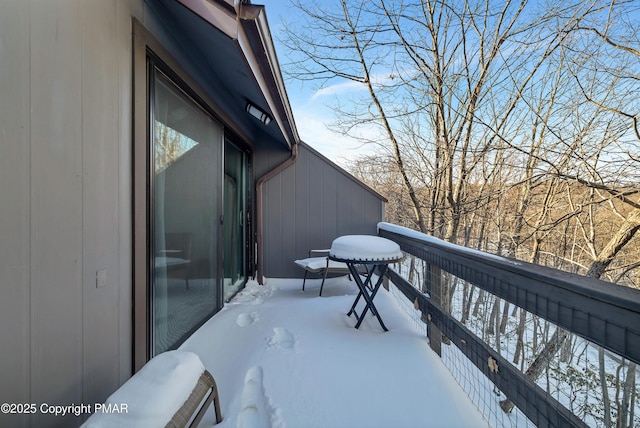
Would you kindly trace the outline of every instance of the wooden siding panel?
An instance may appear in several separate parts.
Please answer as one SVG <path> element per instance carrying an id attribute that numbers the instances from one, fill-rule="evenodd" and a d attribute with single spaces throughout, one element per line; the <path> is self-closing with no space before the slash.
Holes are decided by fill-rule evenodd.
<path id="1" fill-rule="evenodd" d="M 0 341 L 2 348 L 0 356 L 0 403 L 13 403 L 30 402 L 29 364 L 30 358 L 29 343 L 30 248 L 29 244 L 30 186 L 29 93 L 29 4 L 21 0 L 2 1 L 3 11 L 0 15 L 0 101 L 0 199 L 0 279 Z M 0 414 L 0 426 L 27 427 L 28 417 Z"/>
<path id="2" fill-rule="evenodd" d="M 81 1 L 82 43 L 82 147 L 83 183 L 82 189 L 83 217 L 82 233 L 83 241 L 83 323 L 83 403 L 103 402 L 119 385 L 118 347 L 118 223 L 119 219 L 118 180 L 119 175 L 118 142 L 119 137 L 118 96 L 118 57 L 116 3 L 97 0 Z M 104 275 L 105 283 L 98 284 L 98 272 Z"/>
<path id="3" fill-rule="evenodd" d="M 336 195 L 336 219 L 337 225 L 336 230 L 336 234 L 333 239 L 338 236 L 349 234 L 353 234 L 351 227 L 353 219 L 351 216 L 351 207 L 354 203 L 354 196 L 352 189 L 352 184 L 354 184 L 347 176 L 337 175 L 336 178 L 337 182 Z"/>
<path id="4" fill-rule="evenodd" d="M 333 239 L 338 235 L 338 178 L 333 169 L 328 164 L 324 163 L 323 168 L 322 179 L 320 191 L 315 192 L 319 195 L 322 195 L 323 201 L 322 224 L 323 240 L 328 240 L 330 244 Z"/>
<path id="5" fill-rule="evenodd" d="M 281 175 L 277 175 L 268 182 L 264 187 L 265 194 L 263 201 L 265 204 L 264 221 L 267 226 L 263 230 L 264 247 L 263 256 L 265 259 L 270 258 L 274 264 L 275 269 L 281 269 L 282 257 L 281 259 L 280 250 L 283 246 L 283 241 L 282 237 L 283 227 L 281 214 L 282 210 L 282 194 Z M 269 276 L 266 272 L 264 276 Z"/>
<path id="6" fill-rule="evenodd" d="M 117 13 L 117 24 L 115 45 L 118 55 L 118 87 L 118 131 L 117 140 L 112 143 L 117 146 L 118 154 L 117 184 L 118 188 L 118 244 L 117 248 L 118 260 L 118 272 L 114 276 L 118 286 L 118 362 L 119 366 L 118 385 L 122 384 L 131 376 L 133 364 L 132 359 L 133 328 L 132 309 L 132 215 L 132 130 L 132 16 L 142 17 L 143 0 L 116 1 Z"/>
<path id="7" fill-rule="evenodd" d="M 309 216 L 296 215 L 299 213 L 310 212 L 310 199 L 314 197 L 310 190 L 308 174 L 309 170 L 309 156 L 308 151 L 300 150 L 298 159 L 294 165 L 295 172 L 294 181 L 295 191 L 294 189 L 295 201 L 294 212 L 296 213 L 295 234 L 295 249 L 294 260 L 308 257 L 308 253 L 311 248 L 310 238 L 309 234 L 310 222 Z"/>
<path id="8" fill-rule="evenodd" d="M 32 172 L 31 283 L 32 371 L 31 375 L 32 401 L 38 403 L 79 403 L 82 399 L 82 234 L 82 102 L 80 82 L 82 78 L 80 17 L 78 2 L 33 1 L 31 5 L 31 152 Z M 34 426 L 47 426 L 54 424 L 71 426 L 76 423 L 75 416 L 61 417 L 38 414 Z"/>
<path id="9" fill-rule="evenodd" d="M 377 198 L 371 194 L 367 194 L 364 198 L 363 207 L 363 218 L 362 233 L 367 234 L 377 234 L 377 223 L 385 220 L 384 216 L 385 202 Z"/>
<path id="10" fill-rule="evenodd" d="M 280 269 L 285 269 L 296 259 L 296 224 L 297 218 L 295 210 L 295 188 L 296 184 L 295 175 L 295 168 L 289 167 L 280 174 L 281 178 L 281 190 L 282 194 L 281 205 L 281 209 L 279 214 L 281 226 L 282 245 L 280 251 L 275 254 L 280 254 L 279 258 Z M 287 187 L 282 185 L 286 183 Z"/>
<path id="11" fill-rule="evenodd" d="M 368 234 L 365 226 L 369 215 L 365 206 L 365 202 L 367 198 L 371 198 L 374 196 L 359 191 L 356 184 L 352 182 L 351 185 L 351 197 L 352 203 L 350 207 L 350 214 L 352 219 L 352 225 L 354 233 L 361 234 Z M 375 214 L 379 215 L 379 210 Z"/>
<path id="12" fill-rule="evenodd" d="M 310 156 L 309 161 L 309 169 L 307 174 L 309 199 L 309 208 L 307 212 L 301 212 L 297 214 L 301 216 L 307 215 L 309 219 L 309 243 L 312 248 L 327 248 L 328 244 L 324 238 L 324 231 L 323 227 L 324 215 L 324 195 L 322 189 L 324 167 L 322 161 L 315 156 Z"/>

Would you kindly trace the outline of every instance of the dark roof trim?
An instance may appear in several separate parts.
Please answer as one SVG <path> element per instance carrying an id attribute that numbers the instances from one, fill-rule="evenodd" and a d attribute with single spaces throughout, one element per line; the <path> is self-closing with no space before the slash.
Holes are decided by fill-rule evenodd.
<path id="1" fill-rule="evenodd" d="M 237 42 L 248 66 L 269 107 L 289 149 L 299 142 L 299 138 L 292 113 L 268 24 L 264 6 L 247 4 L 238 2 L 234 7 L 233 0 L 176 0 L 180 3 Z"/>
<path id="2" fill-rule="evenodd" d="M 304 147 L 312 153 L 320 158 L 339 172 L 347 177 L 360 186 L 387 204 L 388 201 L 385 197 L 371 187 L 366 184 L 338 165 L 331 160 L 303 141 L 300 141 L 300 145 Z"/>
<path id="3" fill-rule="evenodd" d="M 229 2 L 224 0 L 176 0 L 192 11 L 233 39 L 237 39 L 237 24 L 236 13 L 233 5 L 233 1 Z"/>
<path id="4" fill-rule="evenodd" d="M 283 133 L 290 148 L 299 142 L 299 138 L 293 117 L 293 113 L 289 102 L 266 16 L 265 7 L 261 5 L 239 4 L 239 22 L 238 41 L 248 63 L 264 95 L 278 125 Z"/>

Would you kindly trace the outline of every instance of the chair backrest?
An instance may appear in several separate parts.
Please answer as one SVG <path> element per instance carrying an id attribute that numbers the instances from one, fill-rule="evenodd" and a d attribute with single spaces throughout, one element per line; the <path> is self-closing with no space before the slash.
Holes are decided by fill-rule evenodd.
<path id="1" fill-rule="evenodd" d="M 180 252 L 174 256 L 181 258 L 189 260 L 191 257 L 192 248 L 193 244 L 193 234 L 185 232 L 178 232 L 176 233 L 167 233 L 165 236 L 165 242 L 166 250 L 176 250 Z"/>
<path id="2" fill-rule="evenodd" d="M 328 249 L 313 249 L 309 251 L 309 257 L 321 257 L 323 256 L 328 257 L 330 250 Z"/>

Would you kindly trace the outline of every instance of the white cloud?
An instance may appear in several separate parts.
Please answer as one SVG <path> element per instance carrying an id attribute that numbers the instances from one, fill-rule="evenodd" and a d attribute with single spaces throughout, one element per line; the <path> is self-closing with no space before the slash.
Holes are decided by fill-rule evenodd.
<path id="1" fill-rule="evenodd" d="M 294 114 L 296 123 L 301 139 L 328 158 L 338 164 L 344 167 L 351 160 L 358 156 L 370 151 L 370 147 L 364 146 L 359 142 L 349 137 L 331 130 L 329 126 L 334 119 L 332 110 L 325 106 L 312 104 L 305 106 L 299 106 L 294 108 Z"/>
<path id="2" fill-rule="evenodd" d="M 355 91 L 361 91 L 366 90 L 366 86 L 360 82 L 350 80 L 348 81 L 332 85 L 322 88 L 318 90 L 312 95 L 311 99 L 314 100 L 318 98 L 323 96 L 343 94 Z"/>
<path id="3" fill-rule="evenodd" d="M 348 80 L 335 84 L 319 89 L 313 94 L 311 99 L 314 100 L 319 97 L 331 95 L 339 95 L 347 93 L 367 90 L 367 86 L 361 82 L 352 80 Z M 394 79 L 398 78 L 398 76 L 391 73 L 375 73 L 370 76 L 372 82 L 374 86 L 384 86 L 393 84 Z"/>
<path id="4" fill-rule="evenodd" d="M 331 98 L 325 98 L 333 95 L 340 103 L 342 108 L 348 109 L 355 99 L 353 93 L 366 91 L 367 86 L 359 82 L 348 80 L 344 80 L 339 83 L 331 85 L 311 93 L 303 87 L 299 90 L 290 92 L 290 99 L 297 128 L 301 139 L 328 158 L 341 166 L 345 167 L 351 160 L 361 155 L 370 154 L 379 148 L 379 145 L 362 143 L 367 141 L 378 142 L 385 140 L 385 136 L 380 134 L 380 128 L 373 125 L 361 125 L 351 130 L 358 139 L 331 130 L 330 125 L 336 121 L 335 112 L 331 105 L 335 104 Z M 377 85 L 391 84 L 393 78 L 390 74 L 377 73 L 372 76 L 372 81 Z"/>

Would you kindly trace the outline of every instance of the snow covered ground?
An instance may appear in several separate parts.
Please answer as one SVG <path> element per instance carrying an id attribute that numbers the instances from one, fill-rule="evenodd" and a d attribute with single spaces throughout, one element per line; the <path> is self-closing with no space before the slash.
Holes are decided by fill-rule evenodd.
<path id="1" fill-rule="evenodd" d="M 343 277 L 326 280 L 322 298 L 318 296 L 320 280 L 308 280 L 305 293 L 301 291 L 301 279 L 268 279 L 263 287 L 252 281 L 240 294 L 182 345 L 181 349 L 195 352 L 215 378 L 219 389 L 223 422 L 216 426 L 245 428 L 378 427 L 487 427 L 487 422 L 428 345 L 426 338 L 417 333 L 391 295 L 381 288 L 374 302 L 389 331 L 384 333 L 375 318 L 369 314 L 358 331 L 354 327 L 356 319 L 345 316 L 357 293 L 356 285 Z M 211 408 L 201 426 L 213 426 L 214 418 Z"/>

